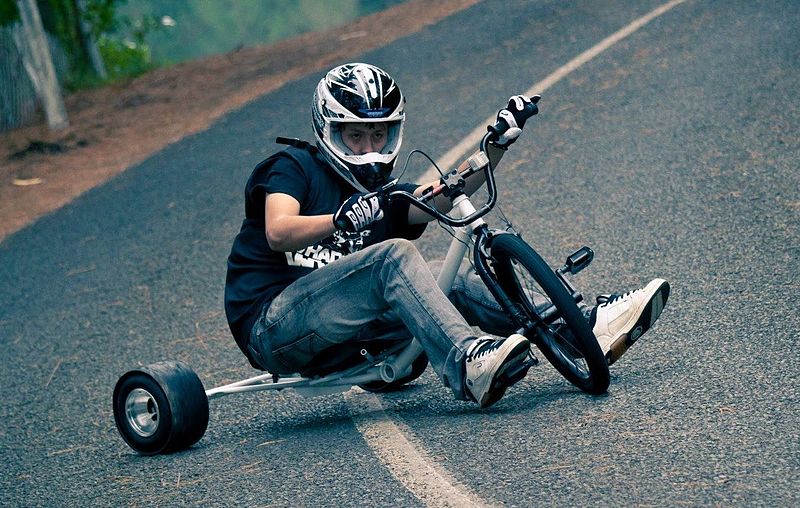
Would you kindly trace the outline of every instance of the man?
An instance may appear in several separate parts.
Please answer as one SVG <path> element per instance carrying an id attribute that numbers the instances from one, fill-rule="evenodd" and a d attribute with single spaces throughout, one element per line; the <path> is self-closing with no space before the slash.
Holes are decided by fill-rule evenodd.
<path id="1" fill-rule="evenodd" d="M 470 288 L 481 289 L 467 268 L 461 270 L 454 290 L 447 296 L 439 289 L 431 269 L 410 241 L 419 237 L 432 217 L 405 202 L 391 202 L 388 206 L 370 192 L 387 183 L 402 142 L 405 98 L 391 75 L 372 65 L 352 63 L 331 69 L 316 87 L 311 111 L 317 148 L 300 145 L 286 149 L 258 165 L 246 185 L 244 222 L 229 255 L 225 295 L 226 313 L 236 342 L 254 365 L 279 374 L 311 371 L 323 352 L 391 324 L 401 324 L 406 331 L 418 339 L 437 375 L 459 400 L 475 400 L 482 408 L 497 402 L 507 390 L 502 373 L 525 359 L 530 345 L 524 336 L 513 334 L 504 339 L 474 336 L 470 324 L 490 333 L 502 330 L 505 317 L 491 310 L 496 304 L 488 298 L 464 298 Z M 644 288 L 619 297 L 611 297 L 588 313 L 604 352 L 636 338 L 655 322 L 667 298 L 670 285 L 658 278 Z M 498 114 L 510 126 L 488 150 L 494 164 L 521 133 L 526 120 L 538 111 L 535 99 L 516 95 Z M 483 183 L 481 176 L 468 178 L 465 193 L 471 194 Z M 398 184 L 400 188 L 419 194 L 431 185 Z M 451 203 L 442 196 L 435 206 L 446 210 Z"/>

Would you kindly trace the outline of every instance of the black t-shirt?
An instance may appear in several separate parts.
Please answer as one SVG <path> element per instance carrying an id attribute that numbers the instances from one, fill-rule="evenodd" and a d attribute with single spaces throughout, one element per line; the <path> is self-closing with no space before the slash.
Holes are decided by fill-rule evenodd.
<path id="1" fill-rule="evenodd" d="M 229 256 L 225 290 L 225 309 L 231 331 L 239 347 L 246 355 L 250 332 L 262 309 L 290 284 L 306 274 L 343 256 L 390 238 L 417 239 L 425 229 L 425 224 L 411 225 L 407 224 L 408 202 L 393 201 L 383 219 L 372 224 L 364 231 L 354 234 L 339 232 L 311 246 L 296 252 L 277 252 L 270 249 L 265 237 L 265 196 L 269 193 L 283 193 L 294 197 L 300 204 L 300 214 L 308 216 L 335 213 L 346 198 L 355 192 L 321 160 L 302 148 L 290 147 L 259 164 L 250 176 L 245 189 L 245 217 L 240 231 L 235 239 Z M 402 184 L 398 187 L 412 193 L 416 184 Z"/>

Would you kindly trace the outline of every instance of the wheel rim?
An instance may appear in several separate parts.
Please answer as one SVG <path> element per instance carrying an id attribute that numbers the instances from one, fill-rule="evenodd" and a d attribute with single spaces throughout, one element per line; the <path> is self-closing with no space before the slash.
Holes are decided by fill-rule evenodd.
<path id="1" fill-rule="evenodd" d="M 546 325 L 538 331 L 540 339 L 561 361 L 572 373 L 582 379 L 588 379 L 591 375 L 588 364 L 581 354 L 579 350 L 570 343 L 569 339 L 561 334 L 555 325 Z M 543 290 L 523 265 L 513 258 L 508 258 L 505 265 L 513 272 L 519 294 L 524 296 L 519 303 L 525 308 L 528 314 L 535 312 L 531 296 L 533 293 L 544 294 Z"/>
<path id="2" fill-rule="evenodd" d="M 141 388 L 136 388 L 129 393 L 125 402 L 125 413 L 128 426 L 138 435 L 145 438 L 150 437 L 155 434 L 159 425 L 160 417 L 158 405 L 152 394 L 146 390 Z"/>
<path id="3" fill-rule="evenodd" d="M 586 360 L 581 356 L 579 351 L 575 347 L 571 345 L 568 339 L 562 336 L 555 330 L 549 328 L 542 331 L 540 335 L 543 342 L 547 343 L 551 351 L 560 357 L 563 362 L 567 365 L 574 374 L 584 379 L 588 379 L 591 374 Z"/>

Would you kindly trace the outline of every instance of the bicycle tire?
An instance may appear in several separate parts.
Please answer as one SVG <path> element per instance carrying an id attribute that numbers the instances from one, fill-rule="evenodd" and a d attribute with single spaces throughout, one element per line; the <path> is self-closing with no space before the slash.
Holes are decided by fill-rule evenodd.
<path id="1" fill-rule="evenodd" d="M 606 392 L 610 382 L 608 364 L 587 321 L 569 292 L 553 270 L 529 244 L 515 234 L 499 234 L 492 238 L 490 246 L 492 265 L 497 282 L 513 304 L 522 311 L 528 322 L 518 324 L 527 330 L 525 334 L 564 378 L 583 391 L 591 394 L 598 395 Z M 525 289 L 533 290 L 546 296 L 557 310 L 560 319 L 549 324 L 540 319 L 530 295 Z"/>

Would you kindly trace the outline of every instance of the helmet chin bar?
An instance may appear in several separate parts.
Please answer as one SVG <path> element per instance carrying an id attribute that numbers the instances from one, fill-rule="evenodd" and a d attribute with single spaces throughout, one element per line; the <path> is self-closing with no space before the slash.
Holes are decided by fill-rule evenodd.
<path id="1" fill-rule="evenodd" d="M 383 185 L 388 182 L 391 172 L 393 168 L 393 164 L 381 163 L 375 162 L 358 165 L 350 165 L 351 172 L 359 182 L 369 191 L 373 191 L 379 188 Z"/>

